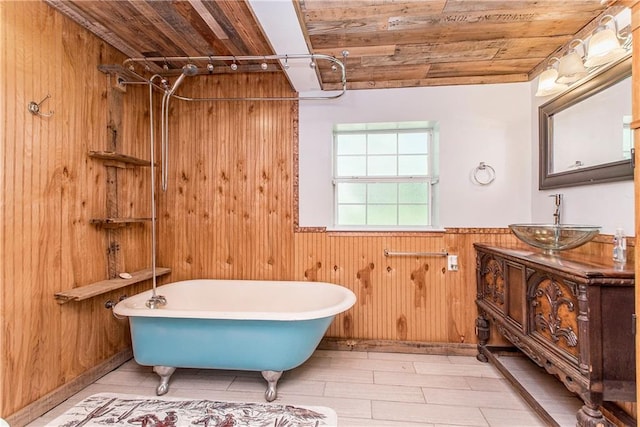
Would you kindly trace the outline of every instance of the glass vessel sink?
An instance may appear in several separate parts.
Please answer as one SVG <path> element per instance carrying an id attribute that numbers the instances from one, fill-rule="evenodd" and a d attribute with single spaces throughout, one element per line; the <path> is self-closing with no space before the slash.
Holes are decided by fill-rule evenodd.
<path id="1" fill-rule="evenodd" d="M 588 242 L 598 235 L 601 227 L 597 226 L 568 224 L 512 224 L 508 226 L 516 236 L 522 241 L 530 245 L 543 250 L 547 254 L 553 254 L 558 251 L 571 249 L 582 245 Z"/>

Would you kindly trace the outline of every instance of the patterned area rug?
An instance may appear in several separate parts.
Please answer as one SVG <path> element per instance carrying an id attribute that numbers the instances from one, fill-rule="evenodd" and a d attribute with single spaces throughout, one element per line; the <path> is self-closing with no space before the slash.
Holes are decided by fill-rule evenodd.
<path id="1" fill-rule="evenodd" d="M 173 427 L 199 426 L 210 427 L 300 427 L 337 426 L 337 415 L 331 408 L 317 406 L 308 407 L 263 403 L 239 403 L 203 400 L 190 400 L 179 398 L 151 397 L 104 393 L 90 396 L 47 425 L 47 427 L 112 426 Z"/>

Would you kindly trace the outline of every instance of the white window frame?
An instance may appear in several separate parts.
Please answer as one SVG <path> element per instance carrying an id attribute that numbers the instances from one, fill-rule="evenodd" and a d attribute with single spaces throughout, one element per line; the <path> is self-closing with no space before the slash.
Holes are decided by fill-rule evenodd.
<path id="1" fill-rule="evenodd" d="M 374 231 L 418 231 L 439 229 L 434 223 L 437 216 L 437 186 L 440 177 L 434 173 L 437 169 L 437 161 L 436 138 L 434 126 L 421 121 L 419 126 L 413 126 L 400 122 L 387 124 L 388 126 L 377 124 L 372 124 L 373 130 L 366 125 L 362 125 L 362 129 L 346 130 L 340 130 L 336 125 L 333 132 L 333 153 L 332 157 L 333 165 L 333 197 L 334 201 L 333 214 L 333 230 Z M 338 135 L 351 134 L 362 134 L 369 135 L 379 133 L 418 133 L 429 133 L 427 153 L 429 175 L 413 176 L 404 176 L 400 175 L 386 176 L 337 176 L 338 152 L 337 145 Z M 427 193 L 428 224 L 424 225 L 343 225 L 338 223 L 339 205 L 345 205 L 338 202 L 338 193 L 337 189 L 339 183 L 427 183 Z M 396 209 L 408 203 L 395 203 Z M 377 156 L 365 153 L 366 158 Z M 401 157 L 396 154 L 396 162 Z M 369 202 L 365 201 L 365 210 Z"/>

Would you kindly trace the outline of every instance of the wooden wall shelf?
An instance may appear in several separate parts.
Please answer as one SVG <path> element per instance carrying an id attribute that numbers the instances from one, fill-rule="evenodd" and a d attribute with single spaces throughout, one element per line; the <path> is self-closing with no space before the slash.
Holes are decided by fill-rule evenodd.
<path id="1" fill-rule="evenodd" d="M 116 278 L 101 281 L 54 294 L 54 296 L 59 304 L 63 304 L 72 301 L 81 301 L 140 282 L 151 279 L 153 275 L 151 268 L 130 273 L 133 277 L 129 279 Z M 170 273 L 172 269 L 163 267 L 156 267 L 156 278 Z"/>
<path id="2" fill-rule="evenodd" d="M 148 160 L 141 159 L 123 154 L 111 151 L 89 151 L 88 156 L 94 158 L 99 159 L 105 161 L 105 165 L 112 166 L 122 168 L 126 168 L 136 166 L 150 166 L 151 162 Z"/>
<path id="3" fill-rule="evenodd" d="M 125 227 L 132 224 L 138 224 L 146 222 L 151 221 L 151 218 L 95 218 L 89 220 L 90 223 L 99 227 L 104 228 L 112 229 Z"/>

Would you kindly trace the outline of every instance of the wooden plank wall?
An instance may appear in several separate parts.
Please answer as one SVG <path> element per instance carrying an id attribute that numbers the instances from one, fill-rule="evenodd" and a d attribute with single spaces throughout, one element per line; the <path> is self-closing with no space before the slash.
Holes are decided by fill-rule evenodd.
<path id="1" fill-rule="evenodd" d="M 503 229 L 451 229 L 444 233 L 399 234 L 379 233 L 295 233 L 295 279 L 337 283 L 349 288 L 356 294 L 358 301 L 352 309 L 338 316 L 326 335 L 331 337 L 376 340 L 392 340 L 449 343 L 475 343 L 474 328 L 476 313 L 474 307 L 476 292 L 475 274 L 476 262 L 472 242 L 484 242 L 494 244 L 514 243 L 512 236 Z M 448 252 L 458 256 L 459 271 L 447 271 L 447 257 L 384 257 L 384 249 L 394 252 Z"/>
<path id="2" fill-rule="evenodd" d="M 634 134 L 634 145 L 636 154 L 640 152 L 640 43 L 633 43 L 632 54 L 633 58 L 632 63 L 632 122 L 631 126 Z M 635 235 L 638 236 L 640 232 L 640 168 L 636 167 L 634 170 L 634 178 L 635 182 L 634 187 L 635 213 Z M 640 2 L 633 1 L 628 7 L 631 7 L 632 17 L 631 27 L 632 29 L 632 36 L 636 41 L 640 39 Z M 636 356 L 636 401 L 640 395 L 640 365 L 640 339 L 636 338 L 636 344 L 635 348 Z M 636 314 L 640 313 L 640 287 L 636 283 L 635 294 L 635 300 Z M 640 276 L 640 254 L 634 256 L 635 262 L 635 266 L 636 278 Z M 637 403 L 632 406 L 624 406 L 630 413 L 632 408 L 637 420 Z M 640 327 L 640 318 L 636 317 L 636 332 Z"/>
<path id="3" fill-rule="evenodd" d="M 54 301 L 53 293 L 106 278 L 106 234 L 88 223 L 90 218 L 105 216 L 105 167 L 101 162 L 87 157 L 88 150 L 104 150 L 106 145 L 106 94 L 109 79 L 96 69 L 100 63 L 120 63 L 123 58 L 114 50 L 42 2 L 0 2 L 1 121 L 0 170 L 0 313 L 2 324 L 0 367 L 0 416 L 6 417 L 99 364 L 129 346 L 127 324 L 115 320 L 103 306 L 105 299 L 117 299 L 123 292 L 116 292 L 92 300 L 60 306 Z M 124 107 L 123 152 L 145 157 L 148 125 L 141 124 L 148 115 L 145 89 L 128 90 Z M 147 173 L 142 169 L 120 173 L 121 212 L 149 216 L 148 207 L 136 203 L 149 197 Z M 149 266 L 148 226 L 139 226 L 120 232 L 121 255 L 126 269 L 133 270 Z M 55 111 L 50 118 L 35 117 L 26 110 L 30 101 L 40 102 L 48 93 L 52 97 L 41 106 L 43 112 Z M 127 289 L 131 293 L 140 287 Z"/>
<path id="4" fill-rule="evenodd" d="M 273 279 L 292 279 L 293 250 L 293 170 L 292 155 L 294 124 L 297 119 L 297 101 L 255 102 L 221 101 L 212 103 L 171 101 L 169 186 L 167 192 L 159 192 L 159 263 L 172 267 L 171 281 L 198 278 Z M 228 75 L 216 79 L 190 78 L 179 92 L 188 96 L 233 97 L 246 96 L 294 96 L 285 77 L 266 74 Z"/>

